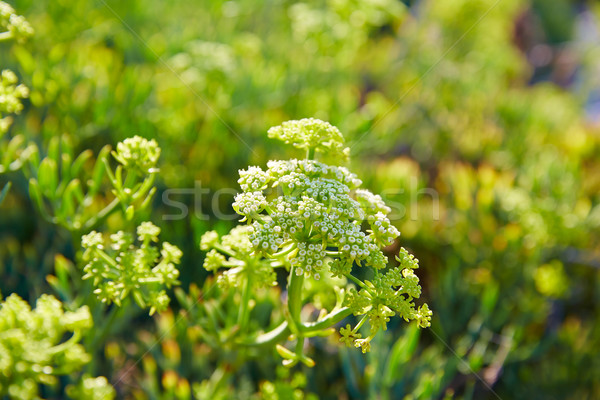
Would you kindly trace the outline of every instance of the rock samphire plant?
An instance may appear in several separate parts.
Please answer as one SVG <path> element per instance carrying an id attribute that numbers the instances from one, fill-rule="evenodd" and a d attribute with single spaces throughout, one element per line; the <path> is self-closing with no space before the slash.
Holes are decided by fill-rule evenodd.
<path id="1" fill-rule="evenodd" d="M 274 345 L 288 367 L 301 362 L 311 367 L 315 363 L 304 352 L 306 338 L 332 335 L 337 325 L 353 314 L 358 323 L 347 323 L 339 331 L 341 342 L 367 352 L 375 335 L 386 328 L 390 318 L 396 316 L 408 321 L 415 320 L 420 327 L 429 327 L 432 313 L 426 304 L 416 306 L 414 300 L 420 297 L 421 289 L 417 275 L 418 261 L 402 247 L 394 258 L 396 262 L 389 260 L 383 249 L 394 244 L 400 234 L 387 217 L 390 209 L 380 197 L 361 187 L 362 182 L 346 168 L 317 161 L 316 155 L 338 160 L 347 158 L 350 149 L 344 147 L 344 139 L 338 128 L 320 120 L 312 118 L 286 122 L 268 131 L 268 136 L 285 142 L 305 152 L 306 158 L 269 161 L 265 170 L 255 165 L 239 172 L 241 192 L 236 196 L 233 208 L 242 217 L 241 224 L 222 237 L 212 230 L 202 237 L 201 249 L 208 251 L 203 267 L 218 274 L 217 283 L 224 290 L 239 291 L 239 305 L 235 339 L 238 344 L 247 346 Z M 287 276 L 287 295 L 282 304 L 281 322 L 275 328 L 266 332 L 251 319 L 255 298 L 262 288 L 276 286 L 281 275 Z M 295 342 L 295 346 L 285 347 L 287 341 Z M 328 296 L 336 300 L 329 302 L 322 300 Z"/>

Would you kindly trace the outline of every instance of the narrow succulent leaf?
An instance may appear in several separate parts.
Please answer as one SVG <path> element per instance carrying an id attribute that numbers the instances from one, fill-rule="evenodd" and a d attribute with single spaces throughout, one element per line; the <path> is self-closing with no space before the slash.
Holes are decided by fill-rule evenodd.
<path id="1" fill-rule="evenodd" d="M 9 191 L 12 184 L 11 182 L 7 182 L 7 183 L 0 192 L 0 203 L 1 205 Z"/>
<path id="2" fill-rule="evenodd" d="M 58 163 L 60 159 L 60 138 L 58 137 L 52 137 L 48 143 L 48 147 L 47 158 L 51 159 L 55 161 L 55 163 Z"/>
<path id="3" fill-rule="evenodd" d="M 34 177 L 29 180 L 29 190 L 30 196 L 36 206 L 42 215 L 47 221 L 52 222 L 53 219 L 48 212 L 44 203 L 42 191 L 38 182 Z"/>
<path id="4" fill-rule="evenodd" d="M 73 160 L 71 155 L 67 153 L 63 153 L 61 156 L 61 162 L 60 166 L 61 180 L 64 181 L 68 182 L 69 181 L 74 177 L 71 173 L 71 168 Z"/>
<path id="5" fill-rule="evenodd" d="M 93 156 L 93 152 L 90 149 L 83 151 L 73 162 L 70 169 L 71 175 L 73 177 L 78 177 L 81 172 L 82 169 L 86 162 Z"/>
<path id="6" fill-rule="evenodd" d="M 88 185 L 88 194 L 91 198 L 96 195 L 101 187 L 105 172 L 106 167 L 107 157 L 110 152 L 110 146 L 104 146 L 98 155 L 92 174 L 92 178 Z M 109 171 L 106 172 L 109 173 Z"/>
<path id="7" fill-rule="evenodd" d="M 38 172 L 38 176 L 39 186 L 43 194 L 47 197 L 51 199 L 55 197 L 58 186 L 58 170 L 57 165 L 55 160 L 51 158 L 45 158 L 41 163 Z"/>

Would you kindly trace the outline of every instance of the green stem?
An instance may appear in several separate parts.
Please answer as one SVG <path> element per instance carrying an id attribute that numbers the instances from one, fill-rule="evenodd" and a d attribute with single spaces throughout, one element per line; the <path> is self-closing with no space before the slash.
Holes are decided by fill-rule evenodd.
<path id="1" fill-rule="evenodd" d="M 315 149 L 311 147 L 312 148 L 308 148 L 307 151 L 306 159 L 309 160 L 313 160 L 315 155 Z"/>
<path id="2" fill-rule="evenodd" d="M 292 333 L 289 327 L 288 321 L 284 321 L 275 328 L 258 336 L 253 340 L 238 342 L 239 344 L 247 346 L 260 346 L 273 345 L 282 341 Z M 319 321 L 307 323 L 301 325 L 302 332 L 305 336 L 309 336 L 313 333 L 329 328 L 351 315 L 352 313 L 348 307 L 343 307 L 331 313 L 321 320 Z"/>
<path id="3" fill-rule="evenodd" d="M 258 336 L 253 340 L 249 341 L 244 341 L 238 342 L 242 345 L 249 346 L 256 346 L 273 345 L 284 340 L 291 332 L 289 328 L 288 321 L 283 321 L 280 325 L 268 332 L 262 334 Z"/>
<path id="4" fill-rule="evenodd" d="M 220 244 L 219 243 L 215 243 L 213 246 L 213 248 L 226 255 L 230 257 L 236 257 L 236 253 L 228 249 L 227 249 Z"/>
<path id="5" fill-rule="evenodd" d="M 120 202 L 118 198 L 116 198 L 102 210 L 94 217 L 88 220 L 83 226 L 82 231 L 87 232 L 85 231 L 90 231 L 96 227 L 97 225 L 101 223 L 116 209 Z"/>
<path id="6" fill-rule="evenodd" d="M 246 277 L 245 284 L 242 290 L 242 295 L 238 317 L 238 324 L 242 332 L 244 332 L 249 320 L 250 309 L 249 305 L 251 292 L 250 287 L 251 289 L 252 282 L 250 273 L 248 273 Z"/>
<path id="7" fill-rule="evenodd" d="M 113 259 L 106 253 L 103 250 L 97 249 L 97 254 L 112 267 L 116 268 L 118 266 L 117 262 Z M 118 269 L 114 271 L 111 272 L 114 272 L 119 273 Z"/>
<path id="8" fill-rule="evenodd" d="M 358 285 L 372 294 L 372 293 L 369 287 L 367 286 L 361 281 L 360 280 L 349 273 L 344 275 Z"/>
<path id="9" fill-rule="evenodd" d="M 296 347 L 296 354 L 300 355 L 303 354 L 305 339 L 304 337 L 300 336 L 297 338 Z"/>
<path id="10" fill-rule="evenodd" d="M 96 335 L 92 335 L 92 339 L 86 347 L 86 349 L 92 356 L 92 362 L 87 365 L 87 372 L 95 375 L 97 367 L 97 352 L 99 351 L 99 347 L 104 343 L 111 332 L 114 324 L 122 314 L 127 306 L 125 301 L 121 306 L 113 305 L 108 315 L 104 320 L 99 330 Z"/>
<path id="11" fill-rule="evenodd" d="M 361 319 L 359 322 L 352 331 L 352 333 L 356 333 L 364 324 L 367 320 L 368 316 L 368 314 L 365 314 Z"/>
<path id="12" fill-rule="evenodd" d="M 301 323 L 301 319 L 300 317 L 302 305 L 302 290 L 304 279 L 304 274 L 296 275 L 296 267 L 292 267 L 290 271 L 289 279 L 288 284 L 288 309 L 290 321 L 289 321 L 291 325 L 297 328 Z"/>
<path id="13" fill-rule="evenodd" d="M 272 257 L 275 258 L 283 256 L 288 254 L 293 251 L 296 247 L 296 245 L 294 244 L 292 244 L 287 247 L 283 249 L 278 252 L 273 254 Z"/>
<path id="14" fill-rule="evenodd" d="M 130 190 L 137 177 L 137 174 L 135 170 L 129 170 L 128 172 L 127 170 L 127 175 L 124 182 L 123 186 L 125 189 L 129 188 Z"/>
<path id="15" fill-rule="evenodd" d="M 55 354 L 64 350 L 72 346 L 78 342 L 81 338 L 81 332 L 82 331 L 78 330 L 73 333 L 73 335 L 68 340 L 49 349 L 50 354 Z"/>
<path id="16" fill-rule="evenodd" d="M 351 311 L 349 307 L 343 307 L 329 314 L 324 318 L 319 321 L 309 323 L 305 323 L 301 325 L 301 329 L 303 333 L 311 333 L 331 327 L 341 321 L 353 313 Z"/>
<path id="17" fill-rule="evenodd" d="M 104 323 L 100 332 L 93 342 L 92 345 L 93 352 L 97 351 L 97 347 L 103 343 L 109 335 L 112 328 L 114 324 L 127 305 L 126 302 L 120 306 L 113 305 L 113 306 L 107 318 Z"/>

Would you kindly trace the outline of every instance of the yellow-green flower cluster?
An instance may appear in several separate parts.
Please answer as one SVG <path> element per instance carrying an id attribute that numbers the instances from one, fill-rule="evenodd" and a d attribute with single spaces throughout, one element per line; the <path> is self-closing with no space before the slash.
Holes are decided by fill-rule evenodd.
<path id="1" fill-rule="evenodd" d="M 209 231 L 202 236 L 200 246 L 202 250 L 208 251 L 204 261 L 204 268 L 209 271 L 216 271 L 221 268 L 225 269 L 217 278 L 218 285 L 223 289 L 238 287 L 247 279 L 251 279 L 254 287 L 266 287 L 276 285 L 276 276 L 271 260 L 265 260 L 255 253 L 253 246 L 249 239 L 251 228 L 247 226 L 239 226 L 232 229 L 228 234 L 221 237 L 214 231 Z"/>
<path id="2" fill-rule="evenodd" d="M 36 301 L 36 308 L 32 310 L 29 304 L 15 294 L 11 294 L 0 306 L 0 398 L 26 399 L 39 399 L 38 384 L 53 385 L 58 382 L 58 376 L 72 373 L 77 371 L 91 359 L 79 342 L 83 333 L 91 328 L 93 324 L 89 309 L 85 306 L 73 311 L 65 311 L 61 302 L 51 295 L 43 295 Z"/>
<path id="3" fill-rule="evenodd" d="M 364 281 L 359 289 L 352 288 L 348 290 L 345 299 L 345 305 L 349 307 L 354 315 L 364 315 L 363 319 L 351 330 L 347 328 L 340 331 L 342 336 L 340 340 L 350 346 L 360 347 L 364 353 L 370 348 L 368 343 L 378 330 L 386 330 L 390 317 L 398 316 L 407 321 L 415 320 L 421 328 L 429 327 L 432 314 L 426 303 L 417 308 L 414 303 L 414 299 L 419 298 L 421 294 L 421 288 L 419 284 L 419 279 L 413 271 L 418 268 L 418 261 L 402 247 L 396 259 L 400 265 L 389 268 L 386 272 L 376 273 L 373 279 Z M 358 331 L 368 320 L 370 328 L 369 335 L 362 340 Z"/>
<path id="4" fill-rule="evenodd" d="M 34 33 L 33 29 L 23 16 L 20 16 L 16 14 L 14 9 L 8 4 L 6 2 L 0 1 L 0 41 L 12 39 L 22 42 Z"/>
<path id="5" fill-rule="evenodd" d="M 10 117 L 2 117 L 3 114 L 10 113 L 17 114 L 22 111 L 23 107 L 21 100 L 28 97 L 29 91 L 27 87 L 22 84 L 18 84 L 18 78 L 11 70 L 3 70 L 0 74 L 0 135 L 4 134 L 8 129 L 12 121 Z"/>
<path id="6" fill-rule="evenodd" d="M 134 137 L 126 139 L 122 142 L 118 143 L 117 149 L 113 154 L 116 160 L 120 162 L 125 168 L 130 168 L 142 174 L 153 172 L 160 156 L 161 150 L 157 143 L 154 139 L 148 140 L 142 137 L 136 135 Z"/>
<path id="7" fill-rule="evenodd" d="M 280 125 L 269 129 L 268 134 L 269 138 L 275 138 L 283 141 L 287 144 L 290 144 L 297 148 L 309 150 L 313 149 L 318 152 L 327 153 L 333 156 L 340 156 L 347 157 L 349 154 L 349 149 L 344 146 L 344 138 L 338 128 L 326 122 L 313 118 L 306 118 L 306 119 L 287 121 Z"/>
<path id="8" fill-rule="evenodd" d="M 67 387 L 67 393 L 70 398 L 81 400 L 112 400 L 116 397 L 116 393 L 113 387 L 111 386 L 106 378 L 102 376 L 94 378 L 84 374 L 84 377 L 79 381 L 77 385 L 71 385 Z"/>
<path id="9" fill-rule="evenodd" d="M 164 288 L 169 288 L 174 285 L 178 285 L 179 272 L 175 265 L 180 263 L 182 253 L 180 249 L 164 241 L 160 249 L 152 244 L 158 242 L 159 228 L 149 222 L 144 222 L 137 229 L 137 234 L 140 245 L 135 247 L 132 235 L 124 232 L 119 232 L 110 236 L 109 246 L 105 249 L 105 240 L 102 234 L 94 231 L 82 237 L 82 245 L 85 250 L 83 257 L 85 262 L 83 279 L 92 279 L 96 288 L 94 292 L 102 302 L 119 304 L 130 294 L 141 308 L 149 307 L 151 316 L 156 311 L 163 311 L 168 307 L 169 299 Z"/>

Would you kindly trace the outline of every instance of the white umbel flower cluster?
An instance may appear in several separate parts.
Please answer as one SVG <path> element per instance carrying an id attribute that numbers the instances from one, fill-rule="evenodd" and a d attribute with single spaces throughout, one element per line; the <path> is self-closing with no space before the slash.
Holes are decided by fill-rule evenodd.
<path id="1" fill-rule="evenodd" d="M 364 189 L 357 189 L 362 182 L 344 167 L 332 166 L 312 160 L 294 160 L 270 161 L 266 171 L 254 166 L 240 172 L 240 182 L 243 192 L 237 196 L 233 208 L 252 224 L 250 240 L 256 251 L 268 257 L 291 245 L 296 246 L 289 258 L 297 273 L 317 277 L 328 264 L 326 256 L 343 259 L 345 264 L 357 263 L 361 265 L 376 262 L 375 267 L 380 268 L 385 258 L 379 247 L 391 244 L 400 234 L 384 214 L 390 211 L 381 198 Z M 272 187 L 278 189 L 280 195 L 269 201 L 264 193 L 256 188 L 264 190 Z M 366 233 L 361 228 L 363 221 L 367 222 L 370 228 Z"/>

